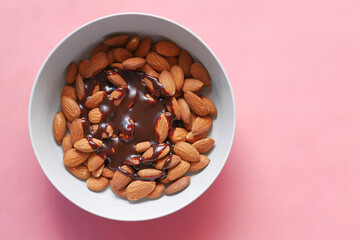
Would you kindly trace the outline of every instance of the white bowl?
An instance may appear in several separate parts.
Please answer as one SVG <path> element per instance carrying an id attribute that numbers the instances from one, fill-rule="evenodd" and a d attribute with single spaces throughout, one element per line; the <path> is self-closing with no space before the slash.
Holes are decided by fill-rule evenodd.
<path id="1" fill-rule="evenodd" d="M 65 197 L 78 206 L 91 213 L 110 219 L 128 221 L 136 221 L 157 218 L 174 212 L 186 206 L 199 197 L 214 181 L 222 169 L 228 157 L 233 141 L 235 130 L 235 109 L 233 93 L 225 71 L 213 52 L 200 38 L 186 28 L 170 20 L 153 15 L 138 13 L 127 13 L 107 16 L 93 21 L 82 26 L 74 31 L 62 40 L 49 55 L 38 72 L 31 94 L 29 106 L 29 126 L 30 136 L 34 151 L 41 167 L 50 181 Z M 218 110 L 218 116 L 214 121 L 210 136 L 215 139 L 216 145 L 208 156 L 211 160 L 210 164 L 202 171 L 192 176 L 190 185 L 183 191 L 173 196 L 164 196 L 155 200 L 142 201 L 134 203 L 118 198 L 109 188 L 103 192 L 99 193 L 93 192 L 88 189 L 85 182 L 78 179 L 70 174 L 65 168 L 62 160 L 63 156 L 62 148 L 55 142 L 52 131 L 52 123 L 54 114 L 60 109 L 60 96 L 62 88 L 65 84 L 65 74 L 68 64 L 74 60 L 78 61 L 88 57 L 92 48 L 110 34 L 116 32 L 136 33 L 142 36 L 147 35 L 154 39 L 166 38 L 172 40 L 181 47 L 187 49 L 195 59 L 201 62 L 208 70 L 212 80 L 212 87 L 205 92 L 214 102 Z"/>

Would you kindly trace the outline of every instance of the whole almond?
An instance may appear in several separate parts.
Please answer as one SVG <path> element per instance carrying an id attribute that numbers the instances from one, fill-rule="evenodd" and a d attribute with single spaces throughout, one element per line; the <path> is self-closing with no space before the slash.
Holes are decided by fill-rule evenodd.
<path id="1" fill-rule="evenodd" d="M 171 67 L 178 64 L 178 58 L 175 56 L 165 56 L 165 58 L 168 62 L 170 66 Z"/>
<path id="2" fill-rule="evenodd" d="M 125 49 L 126 49 L 131 52 L 132 52 L 136 49 L 137 49 L 138 46 L 140 42 L 140 40 L 139 36 L 135 36 L 131 37 L 129 41 L 127 43 Z"/>
<path id="3" fill-rule="evenodd" d="M 102 70 L 108 65 L 108 61 L 106 53 L 102 52 L 99 52 L 90 58 L 90 60 L 85 69 L 85 78 L 89 78 L 95 75 Z"/>
<path id="4" fill-rule="evenodd" d="M 106 94 L 106 92 L 104 91 L 99 91 L 91 96 L 91 97 L 86 100 L 85 105 L 88 109 L 92 109 L 98 107 L 104 98 L 104 97 Z"/>
<path id="5" fill-rule="evenodd" d="M 96 54 L 100 52 L 106 53 L 107 52 L 110 50 L 110 46 L 107 45 L 102 42 L 103 43 L 98 44 L 92 51 L 90 56 L 92 57 Z M 85 75 L 83 75 L 83 78 L 85 78 Z"/>
<path id="6" fill-rule="evenodd" d="M 178 120 L 182 119 L 181 118 L 181 110 L 179 105 L 175 97 L 172 97 L 170 102 L 170 106 L 168 107 L 170 107 L 169 111 L 170 111 L 175 115 Z"/>
<path id="7" fill-rule="evenodd" d="M 167 178 L 165 178 L 161 180 L 160 179 L 160 183 L 167 184 L 173 182 L 171 181 L 166 177 Z"/>
<path id="8" fill-rule="evenodd" d="M 184 82 L 184 73 L 182 68 L 178 65 L 175 65 L 171 67 L 170 72 L 171 73 L 174 80 L 176 90 L 178 90 L 182 89 Z"/>
<path id="9" fill-rule="evenodd" d="M 77 97 L 75 88 L 71 86 L 66 86 L 64 87 L 63 88 L 61 93 L 61 97 L 65 96 L 69 97 L 75 101 L 77 100 Z"/>
<path id="10" fill-rule="evenodd" d="M 68 121 L 72 122 L 74 119 L 79 118 L 81 113 L 79 105 L 72 99 L 68 97 L 64 96 L 65 97 L 61 97 L 61 105 L 63 112 L 63 113 Z"/>
<path id="11" fill-rule="evenodd" d="M 151 39 L 149 37 L 145 37 L 145 38 L 141 40 L 139 46 L 137 48 L 134 53 L 134 56 L 139 57 L 145 57 L 149 51 L 151 47 Z"/>
<path id="12" fill-rule="evenodd" d="M 155 70 L 159 72 L 161 72 L 165 70 L 168 71 L 170 70 L 170 66 L 166 59 L 157 53 L 155 52 L 151 52 L 147 54 L 146 59 L 147 63 Z"/>
<path id="13" fill-rule="evenodd" d="M 79 73 L 76 78 L 75 85 L 75 86 L 77 97 L 80 100 L 78 101 L 82 101 L 85 97 L 85 87 L 82 76 Z"/>
<path id="14" fill-rule="evenodd" d="M 177 103 L 178 103 L 181 114 L 181 120 L 185 123 L 189 123 L 190 119 L 190 109 L 188 105 L 184 99 L 183 98 L 179 98 L 177 101 Z"/>
<path id="15" fill-rule="evenodd" d="M 167 155 L 169 153 L 170 149 L 171 148 L 167 145 L 158 156 L 153 156 L 154 152 L 154 147 L 149 148 L 142 156 L 143 159 L 146 160 L 155 160 L 160 159 Z M 158 144 L 158 148 L 160 146 L 166 145 L 162 143 L 163 144 Z"/>
<path id="16" fill-rule="evenodd" d="M 209 112 L 209 110 L 207 106 L 203 100 L 198 96 L 195 94 L 191 92 L 188 91 L 184 93 L 184 98 L 190 109 L 196 114 L 202 116 L 206 116 Z"/>
<path id="17" fill-rule="evenodd" d="M 70 136 L 72 144 L 73 145 L 79 140 L 83 138 L 84 138 L 83 129 L 82 120 L 78 118 L 73 121 L 69 129 L 70 133 Z"/>
<path id="18" fill-rule="evenodd" d="M 119 171 L 115 171 L 112 182 L 114 189 L 118 190 L 125 187 L 126 186 L 132 181 L 132 178 L 124 175 L 123 173 Z M 124 165 L 120 168 L 131 174 L 133 174 L 134 173 L 132 168 L 126 165 Z"/>
<path id="19" fill-rule="evenodd" d="M 92 175 L 95 177 L 100 177 L 101 176 L 104 169 L 104 164 L 101 165 L 101 166 L 96 169 L 97 170 L 92 171 Z"/>
<path id="20" fill-rule="evenodd" d="M 156 51 L 162 55 L 165 56 L 176 56 L 180 54 L 180 50 L 178 46 L 174 43 L 170 41 L 160 41 L 156 43 Z"/>
<path id="21" fill-rule="evenodd" d="M 126 189 L 127 196 L 128 200 L 133 201 L 135 201 L 143 198 L 150 194 L 154 189 L 156 185 L 156 183 L 152 181 L 145 181 L 137 180 L 131 183 L 130 183 Z"/>
<path id="22" fill-rule="evenodd" d="M 203 134 L 196 136 L 195 137 L 191 131 L 187 134 L 186 139 L 188 142 L 193 144 L 194 143 L 198 141 L 207 137 L 207 132 L 204 132 Z"/>
<path id="23" fill-rule="evenodd" d="M 190 183 L 190 177 L 188 176 L 186 176 L 179 179 L 173 183 L 168 186 L 165 191 L 166 194 L 173 194 L 178 192 L 186 188 Z"/>
<path id="24" fill-rule="evenodd" d="M 200 159 L 199 161 L 190 163 L 190 167 L 189 171 L 193 172 L 194 171 L 198 171 L 203 169 L 209 164 L 210 160 L 206 155 L 200 155 Z"/>
<path id="25" fill-rule="evenodd" d="M 113 184 L 113 180 L 110 180 L 110 186 L 113 192 L 119 197 L 125 199 L 127 199 L 126 192 L 126 188 L 123 188 L 119 190 L 115 189 Z"/>
<path id="26" fill-rule="evenodd" d="M 82 152 L 90 153 L 96 151 L 101 148 L 103 144 L 101 140 L 94 138 L 85 138 L 78 140 L 74 145 L 74 147 L 78 150 Z"/>
<path id="27" fill-rule="evenodd" d="M 160 114 L 155 123 L 155 128 L 154 126 L 155 132 L 155 136 L 158 143 L 161 143 L 167 138 L 170 124 L 169 120 L 167 117 L 165 112 L 161 114 Z"/>
<path id="28" fill-rule="evenodd" d="M 148 141 L 144 141 L 146 142 L 141 142 L 137 144 L 136 143 L 135 149 L 138 153 L 142 153 L 146 151 L 151 147 L 151 143 Z"/>
<path id="29" fill-rule="evenodd" d="M 207 116 L 203 117 L 198 116 L 195 120 L 192 127 L 192 132 L 194 136 L 198 136 L 208 132 L 211 129 L 212 125 L 212 121 L 211 117 Z"/>
<path id="30" fill-rule="evenodd" d="M 141 68 L 140 66 L 139 70 L 142 71 L 148 75 L 154 77 L 158 77 L 159 75 L 153 68 L 148 65 L 150 64 L 145 63 L 147 64 L 144 64 Z"/>
<path id="31" fill-rule="evenodd" d="M 122 86 L 126 87 L 127 85 L 126 81 L 117 73 L 111 70 L 110 70 L 108 71 L 107 72 L 107 77 L 110 82 L 116 86 Z"/>
<path id="32" fill-rule="evenodd" d="M 64 153 L 69 150 L 73 148 L 71 140 L 70 134 L 69 134 L 65 135 L 65 136 L 62 141 L 62 145 L 63 151 Z"/>
<path id="33" fill-rule="evenodd" d="M 102 134 L 101 136 L 103 140 L 104 139 L 111 137 L 113 133 L 114 129 L 112 125 L 108 124 L 106 124 L 105 129 L 105 130 Z"/>
<path id="34" fill-rule="evenodd" d="M 96 84 L 93 89 L 92 94 L 92 95 L 96 93 L 100 90 L 100 88 L 99 84 Z"/>
<path id="35" fill-rule="evenodd" d="M 194 162 L 199 161 L 199 153 L 194 146 L 186 142 L 179 142 L 175 144 L 174 149 L 175 154 L 179 156 L 182 159 L 190 162 Z"/>
<path id="36" fill-rule="evenodd" d="M 191 92 L 195 92 L 201 90 L 203 86 L 203 84 L 200 80 L 189 78 L 185 80 L 182 88 L 183 92 L 189 91 Z"/>
<path id="37" fill-rule="evenodd" d="M 149 168 L 147 169 L 142 169 L 137 172 L 137 175 L 140 177 L 144 178 L 151 177 L 151 178 L 155 177 L 157 178 L 162 176 L 162 172 L 161 171 L 156 169 Z"/>
<path id="38" fill-rule="evenodd" d="M 94 171 L 99 168 L 103 163 L 104 165 L 105 159 L 105 158 L 101 156 L 97 155 L 94 151 L 94 153 L 91 153 L 91 155 L 89 157 L 87 164 L 89 171 Z"/>
<path id="39" fill-rule="evenodd" d="M 165 185 L 161 183 L 157 183 L 154 189 L 150 194 L 146 196 L 146 198 L 153 199 L 157 198 L 163 195 L 165 189 Z"/>
<path id="40" fill-rule="evenodd" d="M 115 61 L 115 57 L 114 55 L 115 49 L 111 49 L 111 50 L 107 52 L 108 64 L 108 66 L 111 66 Z"/>
<path id="41" fill-rule="evenodd" d="M 126 87 L 119 87 L 113 91 L 109 96 L 109 99 L 113 101 L 115 106 L 121 105 L 120 104 L 124 96 Z"/>
<path id="42" fill-rule="evenodd" d="M 167 169 L 168 169 L 172 168 L 176 166 L 180 163 L 181 159 L 180 157 L 174 154 L 171 155 L 173 156 L 166 156 L 156 161 L 156 163 L 154 167 L 159 170 L 163 170 L 165 164 L 168 159 L 171 158 L 169 161 L 171 161 L 170 162 L 166 168 Z"/>
<path id="43" fill-rule="evenodd" d="M 89 121 L 92 123 L 96 124 L 100 122 L 102 117 L 102 114 L 99 108 L 95 108 L 90 111 L 89 110 L 88 117 Z"/>
<path id="44" fill-rule="evenodd" d="M 163 70 L 165 71 L 162 71 L 159 77 L 159 81 L 164 88 L 167 94 L 171 96 L 173 96 L 175 93 L 175 84 L 173 79 L 172 76 L 169 71 Z"/>
<path id="45" fill-rule="evenodd" d="M 159 97 L 161 95 L 159 91 L 158 93 L 154 88 L 153 84 L 149 79 L 145 78 L 143 79 L 145 84 L 151 93 L 152 92 L 155 96 Z"/>
<path id="46" fill-rule="evenodd" d="M 201 98 L 207 106 L 209 110 L 209 115 L 215 117 L 217 116 L 217 110 L 215 105 L 211 99 L 205 96 L 201 96 Z"/>
<path id="47" fill-rule="evenodd" d="M 102 175 L 103 176 L 110 179 L 114 177 L 113 176 L 115 172 L 115 171 L 108 169 L 110 168 L 105 167 L 103 170 Z"/>
<path id="48" fill-rule="evenodd" d="M 177 179 L 181 177 L 188 171 L 190 167 L 190 163 L 186 161 L 182 160 L 181 160 L 179 164 L 176 166 L 168 170 L 167 177 L 170 181 L 176 180 Z"/>
<path id="49" fill-rule="evenodd" d="M 75 78 L 77 74 L 77 66 L 76 62 L 73 62 L 69 65 L 68 70 L 66 76 L 66 83 L 70 85 L 74 83 L 75 82 Z"/>
<path id="50" fill-rule="evenodd" d="M 85 76 L 85 71 L 86 67 L 89 62 L 89 60 L 85 60 L 87 59 L 83 60 L 79 63 L 78 70 L 78 74 L 80 74 L 83 79 Z"/>
<path id="51" fill-rule="evenodd" d="M 60 144 L 62 141 L 66 133 L 66 122 L 64 114 L 60 111 L 58 111 L 55 115 L 53 121 L 53 131 L 54 137 L 57 143 Z"/>
<path id="52" fill-rule="evenodd" d="M 199 140 L 192 144 L 200 154 L 203 153 L 208 152 L 213 146 L 215 142 L 213 138 L 208 137 L 200 140 Z"/>
<path id="53" fill-rule="evenodd" d="M 137 57 L 133 57 L 135 58 L 129 58 L 126 60 L 122 62 L 124 68 L 127 69 L 134 70 L 138 68 L 143 66 L 146 62 L 147 61 L 143 58 Z"/>
<path id="54" fill-rule="evenodd" d="M 114 52 L 114 57 L 117 62 L 121 63 L 125 61 L 125 60 L 133 57 L 133 54 L 129 51 L 123 48 L 116 48 Z"/>
<path id="55" fill-rule="evenodd" d="M 185 129 L 180 127 L 176 127 L 170 134 L 170 138 L 173 143 L 175 144 L 179 142 L 184 142 L 186 141 L 186 137 L 188 133 L 189 132 Z"/>
<path id="56" fill-rule="evenodd" d="M 94 177 L 90 177 L 86 182 L 88 188 L 93 191 L 100 191 L 106 188 L 109 183 L 109 181 L 108 179 L 104 177 L 100 177 L 96 178 Z"/>
<path id="57" fill-rule="evenodd" d="M 184 122 L 184 126 L 186 130 L 187 129 L 189 131 L 193 130 L 192 129 L 193 124 L 197 116 L 198 115 L 194 114 L 191 110 L 190 113 L 189 122 L 187 123 Z"/>
<path id="58" fill-rule="evenodd" d="M 81 152 L 75 149 L 71 149 L 67 151 L 64 154 L 63 160 L 65 165 L 68 167 L 74 167 L 79 165 L 89 158 L 89 153 L 87 153 Z"/>
<path id="59" fill-rule="evenodd" d="M 191 55 L 185 50 L 183 50 L 185 49 L 181 50 L 178 61 L 179 65 L 182 67 L 184 74 L 185 77 L 190 77 L 191 75 L 190 70 L 192 62 L 193 64 L 193 59 Z"/>
<path id="60" fill-rule="evenodd" d="M 198 63 L 193 63 L 191 66 L 190 71 L 193 78 L 198 79 L 203 82 L 203 83 L 205 87 L 209 87 L 211 84 L 210 76 L 208 72 L 204 66 L 202 64 Z"/>
<path id="61" fill-rule="evenodd" d="M 112 66 L 110 67 L 120 69 L 124 69 L 122 63 L 118 63 L 116 62 L 110 65 Z"/>
<path id="62" fill-rule="evenodd" d="M 80 179 L 86 179 L 90 177 L 91 176 L 91 172 L 88 169 L 86 165 L 82 164 L 79 165 L 75 167 L 66 167 L 73 175 Z"/>
<path id="63" fill-rule="evenodd" d="M 129 36 L 124 34 L 119 35 L 115 36 L 109 38 L 104 41 L 104 45 L 105 44 L 112 47 L 120 47 L 125 46 L 129 39 Z"/>

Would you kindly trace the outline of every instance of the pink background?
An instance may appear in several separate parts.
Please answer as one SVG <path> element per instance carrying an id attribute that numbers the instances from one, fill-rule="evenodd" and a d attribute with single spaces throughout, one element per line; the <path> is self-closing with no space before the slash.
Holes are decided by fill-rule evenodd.
<path id="1" fill-rule="evenodd" d="M 78 1 L 71 0 L 46 2 L 38 0 L 2 0 L 0 10 L 1 35 L 0 40 L 1 75 L 0 82 L 0 144 L 2 153 L 0 163 L 0 231 L 2 239 L 109 239 L 113 238 L 138 239 L 360 239 L 360 234 L 360 54 L 360 1 L 310 0 L 284 0 L 178 1 L 100 1 L 96 0 Z M 49 182 L 40 168 L 34 155 L 28 135 L 27 112 L 31 88 L 37 72 L 45 58 L 60 40 L 76 28 L 89 21 L 105 15 L 129 11 L 152 13 L 172 19 L 187 27 L 200 36 L 211 47 L 226 69 L 232 84 L 236 100 L 237 112 L 237 129 L 233 148 L 225 168 L 211 188 L 191 205 L 169 216 L 154 220 L 141 222 L 118 222 L 100 218 L 82 210 L 64 198 Z"/>

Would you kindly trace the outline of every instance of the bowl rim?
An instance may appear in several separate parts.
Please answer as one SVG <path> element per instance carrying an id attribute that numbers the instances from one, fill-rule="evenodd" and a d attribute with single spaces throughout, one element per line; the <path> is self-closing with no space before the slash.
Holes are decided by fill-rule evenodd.
<path id="1" fill-rule="evenodd" d="M 42 64 L 35 78 L 32 88 L 29 101 L 28 108 L 28 126 L 31 144 L 36 158 L 43 172 L 47 178 L 56 189 L 69 201 L 85 211 L 97 216 L 108 219 L 119 221 L 129 221 L 127 222 L 143 221 L 160 218 L 169 215 L 178 211 L 189 205 L 205 193 L 218 177 L 227 161 L 231 150 L 233 145 L 236 129 L 236 113 L 235 100 L 231 83 L 225 70 L 221 63 L 215 54 L 205 42 L 193 32 L 184 26 L 174 21 L 164 17 L 152 14 L 147 13 L 135 12 L 128 12 L 124 13 L 119 13 L 107 15 L 90 21 L 82 25 L 71 32 L 62 39 L 52 50 L 45 59 Z M 59 189 L 53 182 L 44 169 L 45 168 L 41 162 L 38 158 L 39 154 L 34 142 L 33 132 L 31 126 L 32 125 L 31 118 L 31 112 L 33 104 L 34 92 L 39 80 L 39 78 L 45 66 L 49 59 L 58 48 L 69 38 L 78 31 L 83 28 L 96 22 L 101 21 L 105 19 L 120 16 L 128 16 L 126 15 L 139 16 L 145 16 L 162 20 L 168 22 L 177 26 L 181 28 L 189 33 L 201 43 L 210 53 L 212 55 L 222 71 L 223 71 L 226 81 L 229 86 L 231 98 L 233 115 L 233 127 L 231 130 L 230 143 L 226 150 L 224 153 L 225 160 L 221 166 L 217 175 L 203 191 L 188 202 L 176 210 L 174 211 L 164 213 L 154 216 L 145 218 L 137 219 L 125 219 L 109 217 L 101 214 L 97 212 L 92 212 L 91 210 L 84 207 L 71 200 L 71 196 L 69 196 Z"/>

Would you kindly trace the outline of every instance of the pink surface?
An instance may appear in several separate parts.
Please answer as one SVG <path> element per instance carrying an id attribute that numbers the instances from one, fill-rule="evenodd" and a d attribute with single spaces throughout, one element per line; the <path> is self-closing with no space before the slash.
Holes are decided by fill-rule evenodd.
<path id="1" fill-rule="evenodd" d="M 0 41 L 1 74 L 0 83 L 0 121 L 2 158 L 0 162 L 0 230 L 2 239 L 120 239 L 254 239 L 360 239 L 360 147 L 360 43 L 360 1 L 281 0 L 275 1 L 256 0 L 238 1 L 183 1 L 176 3 L 169 1 L 56 1 L 51 5 L 42 1 L 11 0 L 2 1 L 0 11 L 1 36 Z M 118 222 L 100 218 L 78 208 L 62 196 L 49 182 L 40 168 L 34 155 L 28 135 L 27 118 L 27 109 L 31 88 L 37 72 L 45 58 L 60 40 L 76 28 L 89 21 L 108 14 L 135 11 L 157 14 L 176 21 L 192 30 L 208 43 L 225 67 L 232 83 L 237 105 L 237 127 L 234 145 L 229 160 L 220 176 L 208 191 L 188 207 L 169 216 L 154 220 L 141 222 Z"/>

